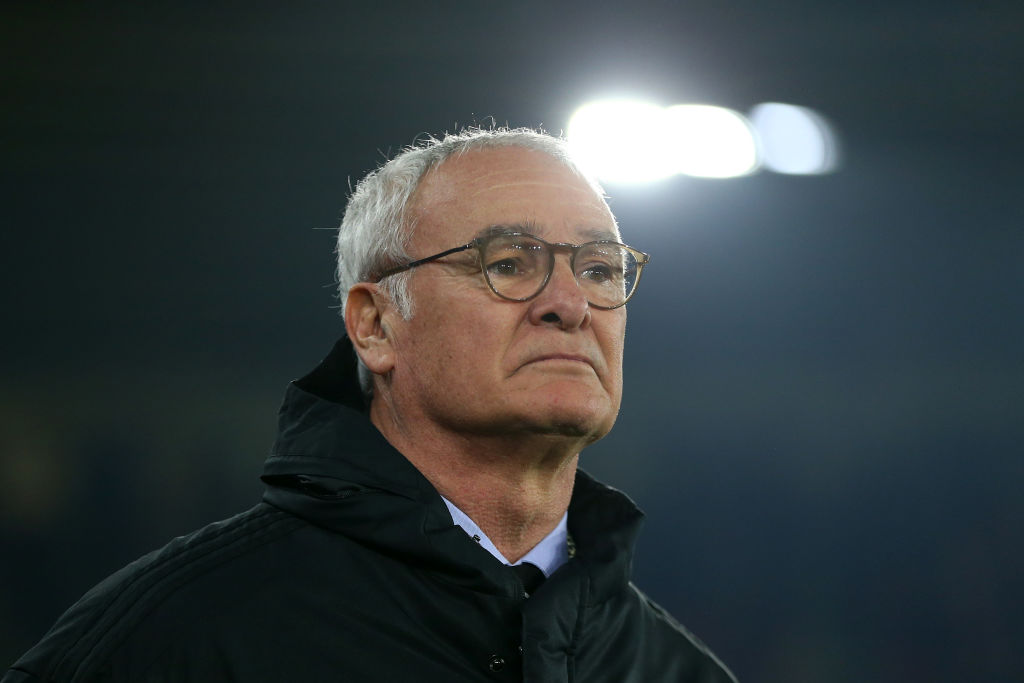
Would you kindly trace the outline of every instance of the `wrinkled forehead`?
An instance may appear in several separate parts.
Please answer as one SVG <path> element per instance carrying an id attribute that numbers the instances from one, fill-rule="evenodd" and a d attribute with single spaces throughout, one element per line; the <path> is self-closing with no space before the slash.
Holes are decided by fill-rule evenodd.
<path id="1" fill-rule="evenodd" d="M 418 243 L 469 240 L 486 230 L 498 226 L 531 233 L 550 241 L 589 241 L 597 239 L 620 239 L 617 224 L 605 200 L 586 180 L 560 161 L 542 152 L 517 147 L 472 150 L 461 156 L 448 159 L 425 175 L 410 202 L 411 216 L 414 222 L 413 241 Z"/>

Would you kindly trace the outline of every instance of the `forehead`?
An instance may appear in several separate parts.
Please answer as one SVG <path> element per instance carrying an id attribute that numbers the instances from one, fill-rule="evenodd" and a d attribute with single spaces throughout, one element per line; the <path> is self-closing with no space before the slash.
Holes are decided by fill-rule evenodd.
<path id="1" fill-rule="evenodd" d="M 587 182 L 557 160 L 541 152 L 515 147 L 476 150 L 449 159 L 425 175 L 410 204 L 415 225 L 413 242 L 443 248 L 453 241 L 467 241 L 490 226 L 529 226 L 529 231 L 551 241 L 583 241 L 600 238 L 618 238 L 618 231 L 613 217 L 606 203 Z"/>

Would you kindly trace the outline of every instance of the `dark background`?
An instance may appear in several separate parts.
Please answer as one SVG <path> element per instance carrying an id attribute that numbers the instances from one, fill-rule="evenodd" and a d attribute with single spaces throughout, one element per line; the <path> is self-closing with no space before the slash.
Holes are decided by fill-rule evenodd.
<path id="1" fill-rule="evenodd" d="M 835 123 L 845 151 L 839 172 L 818 178 L 762 174 L 735 180 L 676 179 L 609 191 L 627 241 L 655 255 L 629 315 L 624 406 L 616 431 L 582 457 L 592 473 L 627 490 L 650 514 L 636 563 L 637 582 L 707 642 L 746 682 L 1024 681 L 1024 504 L 1023 215 L 1021 151 L 1024 4 L 987 2 L 741 2 L 620 3 L 305 3 L 275 8 L 247 3 L 185 6 L 38 2 L 6 5 L 0 22 L 3 366 L 0 385 L 0 658 L 6 664 L 37 640 L 67 605 L 106 574 L 170 538 L 255 503 L 281 391 L 318 361 L 342 329 L 332 291 L 332 236 L 351 183 L 418 135 L 489 121 L 562 130 L 575 106 L 595 97 L 632 94 L 665 103 L 703 102 L 746 110 L 760 101 L 782 101 L 814 107 Z"/>

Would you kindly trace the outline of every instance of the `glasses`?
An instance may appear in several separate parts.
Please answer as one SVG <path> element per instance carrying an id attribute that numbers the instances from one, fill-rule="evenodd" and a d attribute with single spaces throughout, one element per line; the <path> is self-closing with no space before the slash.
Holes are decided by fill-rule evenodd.
<path id="1" fill-rule="evenodd" d="M 568 252 L 570 265 L 577 283 L 586 296 L 590 306 L 601 309 L 613 309 L 624 305 L 635 293 L 643 267 L 650 261 L 649 255 L 618 242 L 607 240 L 593 241 L 578 245 L 567 243 L 550 243 L 530 234 L 513 232 L 493 234 L 477 238 L 467 244 L 387 270 L 377 276 L 374 282 L 437 260 L 449 255 L 472 249 L 477 249 L 482 272 L 490 289 L 498 296 L 507 300 L 520 302 L 527 301 L 539 295 L 551 278 L 557 252 Z"/>

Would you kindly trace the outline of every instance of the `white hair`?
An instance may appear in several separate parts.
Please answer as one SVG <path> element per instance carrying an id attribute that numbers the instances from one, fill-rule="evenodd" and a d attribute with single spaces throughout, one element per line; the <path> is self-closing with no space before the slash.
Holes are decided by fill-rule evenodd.
<path id="1" fill-rule="evenodd" d="M 565 140 L 531 128 L 472 128 L 438 138 L 431 136 L 407 148 L 357 183 L 349 198 L 337 236 L 337 283 L 343 316 L 349 290 L 355 283 L 370 281 L 386 270 L 412 260 L 406 252 L 415 225 L 408 214 L 410 200 L 426 173 L 452 157 L 457 157 L 473 150 L 507 147 L 520 147 L 544 153 L 561 163 L 590 185 L 598 196 L 605 196 L 595 179 L 583 171 L 572 158 Z M 413 271 L 406 271 L 380 280 L 380 288 L 387 293 L 404 319 L 409 320 L 415 311 L 408 289 L 408 283 Z M 359 374 L 364 393 L 369 396 L 373 378 L 360 359 Z"/>

